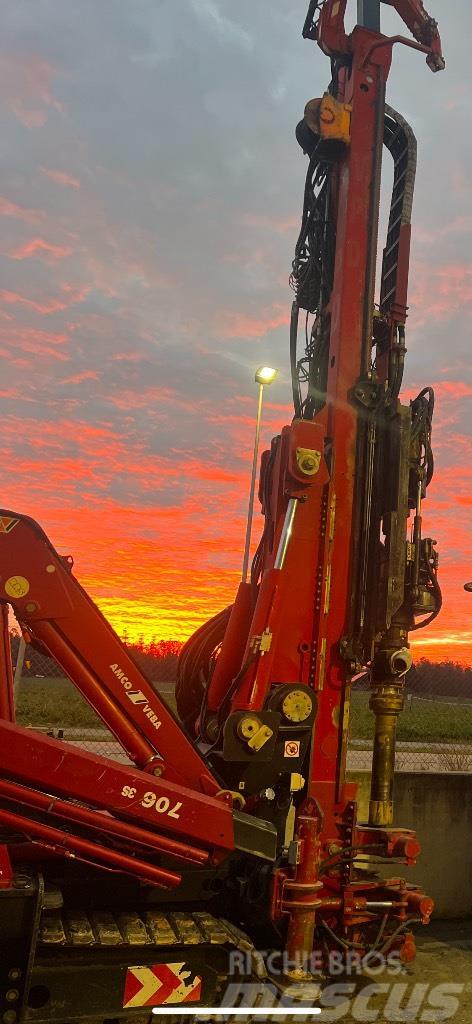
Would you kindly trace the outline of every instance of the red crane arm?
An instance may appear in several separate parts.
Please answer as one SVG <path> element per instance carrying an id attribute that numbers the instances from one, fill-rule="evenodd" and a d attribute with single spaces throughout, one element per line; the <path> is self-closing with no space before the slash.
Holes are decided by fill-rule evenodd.
<path id="1" fill-rule="evenodd" d="M 0 510 L 0 610 L 4 632 L 0 661 L 0 801 L 14 802 L 13 808 L 0 808 L 0 823 L 65 856 L 71 856 L 113 870 L 124 871 L 156 886 L 173 887 L 179 884 L 181 875 L 155 864 L 155 854 L 198 865 L 218 861 L 236 848 L 270 859 L 275 857 L 275 828 L 232 808 L 232 795 L 220 785 L 163 701 L 159 698 L 103 615 L 71 573 L 72 559 L 59 556 L 36 521 L 8 510 Z M 137 767 L 122 765 L 13 724 L 12 677 L 6 616 L 9 603 L 31 637 L 44 645 L 122 745 Z M 109 839 L 115 835 L 125 848 L 121 853 L 110 848 Z M 30 820 L 36 810 L 47 820 Z"/>
<path id="2" fill-rule="evenodd" d="M 145 677 L 115 632 L 71 572 L 71 560 L 58 554 L 39 525 L 31 518 L 6 510 L 0 510 L 0 519 L 9 523 L 8 531 L 0 533 L 1 574 L 0 604 L 10 603 L 18 620 L 32 636 L 43 644 L 114 735 L 137 766 L 148 772 L 207 794 L 215 794 L 221 787 L 168 708 Z"/>
<path id="3" fill-rule="evenodd" d="M 123 817 L 140 826 L 159 832 L 169 832 L 174 838 L 167 851 L 171 854 L 176 847 L 180 853 L 180 846 L 177 840 L 182 836 L 190 837 L 195 844 L 230 850 L 234 848 L 234 834 L 233 813 L 227 798 L 215 799 L 160 778 L 153 778 L 131 766 L 122 764 L 79 749 L 70 744 L 41 735 L 31 729 L 26 729 L 0 721 L 0 792 L 6 778 L 12 777 L 20 784 L 33 785 L 34 789 L 67 799 L 77 800 L 84 804 L 107 811 L 110 816 Z M 159 850 L 163 838 L 155 835 L 154 850 Z M 51 795 L 49 808 L 54 815 L 55 801 Z M 107 822 L 103 819 L 103 831 L 108 831 Z M 26 790 L 25 803 L 31 801 Z M 191 854 L 188 860 L 197 859 Z"/>
<path id="4" fill-rule="evenodd" d="M 353 34 L 349 35 L 345 32 L 344 22 L 347 0 L 326 0 L 320 11 L 319 18 L 316 24 L 313 23 L 313 17 L 317 9 L 315 2 L 311 5 L 305 26 L 304 35 L 316 39 L 323 52 L 333 57 L 353 53 Z M 442 53 L 441 42 L 436 22 L 426 11 L 421 0 L 381 0 L 396 10 L 420 46 L 425 48 L 427 65 L 434 71 L 443 70 L 446 65 Z M 389 42 L 400 41 L 401 37 L 394 36 L 390 40 L 386 37 L 382 37 L 386 44 Z"/>
<path id="5" fill-rule="evenodd" d="M 442 54 L 441 41 L 436 22 L 426 11 L 421 0 L 382 0 L 395 9 L 405 23 L 416 41 L 428 48 L 427 63 L 432 71 L 444 70 L 445 62 Z"/>
<path id="6" fill-rule="evenodd" d="M 96 755 L 0 719 L 0 824 L 33 838 L 35 842 L 59 853 L 133 875 L 148 883 L 166 888 L 178 886 L 182 875 L 156 864 L 155 858 L 162 855 L 189 865 L 217 864 L 236 848 L 267 860 L 274 860 L 276 853 L 276 831 L 271 825 L 232 808 L 231 794 L 222 790 L 216 797 L 203 794 Z M 40 812 L 43 817 L 32 821 L 30 812 Z M 113 848 L 113 839 L 121 845 L 121 853 Z"/>

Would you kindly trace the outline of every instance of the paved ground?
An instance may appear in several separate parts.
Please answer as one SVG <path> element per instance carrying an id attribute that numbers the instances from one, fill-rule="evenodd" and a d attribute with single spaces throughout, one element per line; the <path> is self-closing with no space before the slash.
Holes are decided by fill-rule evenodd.
<path id="1" fill-rule="evenodd" d="M 369 997 L 364 1006 L 360 998 L 352 1007 L 353 1012 L 339 1018 L 346 1023 L 374 1021 L 380 1024 L 393 1021 L 412 1022 L 431 1022 L 448 1020 L 455 1024 L 472 1024 L 472 921 L 459 922 L 436 922 L 417 932 L 417 956 L 413 964 L 401 975 L 393 977 L 385 975 L 373 978 L 371 982 L 387 985 L 387 991 Z M 318 1019 L 322 1021 L 331 1019 L 322 1014 Z"/>
<path id="2" fill-rule="evenodd" d="M 257 1011 L 244 1012 L 240 1003 L 239 1015 L 205 1015 L 165 1017 L 155 1014 L 154 1020 L 182 1024 L 187 1021 L 222 1021 L 240 1024 L 269 1021 L 284 1024 L 299 1024 L 303 1021 L 319 1021 L 323 1024 L 340 1020 L 344 1024 L 390 1024 L 394 1022 L 422 1023 L 448 1021 L 452 1024 L 472 1024 L 472 922 L 464 922 L 438 922 L 421 931 L 418 937 L 418 951 L 415 963 L 399 974 L 375 974 L 369 978 L 335 977 L 325 988 L 325 1004 L 329 999 L 332 1005 L 325 1005 L 318 1014 L 310 1013 L 308 1006 L 304 1010 L 300 1005 L 297 1014 L 289 1012 L 277 1015 L 263 1012 L 265 1001 L 260 1001 Z M 324 1003 L 322 997 L 318 1002 L 318 1008 Z M 348 995 L 349 988 L 355 991 Z"/>
<path id="3" fill-rule="evenodd" d="M 471 1024 L 472 1018 L 472 920 L 457 922 L 436 922 L 421 931 L 418 944 L 418 958 L 412 969 L 412 979 L 433 984 L 443 983 L 464 984 L 464 989 L 459 998 L 459 1007 L 454 1016 L 450 1018 L 456 1024 Z"/>

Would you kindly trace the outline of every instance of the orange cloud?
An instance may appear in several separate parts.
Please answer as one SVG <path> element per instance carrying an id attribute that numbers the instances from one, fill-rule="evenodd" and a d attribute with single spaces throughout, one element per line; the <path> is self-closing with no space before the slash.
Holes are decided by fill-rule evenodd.
<path id="1" fill-rule="evenodd" d="M 164 387 L 154 387 L 137 390 L 127 389 L 116 391 L 109 396 L 109 401 L 119 409 L 124 411 L 132 409 L 151 409 L 157 406 L 161 403 L 178 401 L 178 397 L 176 393 L 173 389 Z"/>
<path id="2" fill-rule="evenodd" d="M 249 227 L 267 229 L 276 233 L 293 235 L 294 232 L 299 230 L 300 226 L 300 215 L 296 214 L 280 219 L 261 214 L 246 214 L 243 219 L 243 223 Z"/>
<path id="3" fill-rule="evenodd" d="M 414 318 L 415 326 L 422 325 L 434 319 L 444 319 L 457 310 L 466 308 L 470 309 L 472 302 L 472 264 L 451 264 L 435 267 L 425 262 L 418 262 L 413 266 L 410 276 L 412 283 L 410 290 L 410 299 L 411 313 Z"/>
<path id="4" fill-rule="evenodd" d="M 73 250 L 69 247 L 60 246 L 47 242 L 41 238 L 33 238 L 9 254 L 11 259 L 21 260 L 41 254 L 45 255 L 53 260 L 61 259 L 71 254 Z"/>
<path id="5" fill-rule="evenodd" d="M 0 93 L 4 102 L 21 122 L 28 128 L 37 128 L 45 125 L 50 109 L 60 112 L 64 109 L 52 92 L 52 81 L 58 70 L 48 61 L 35 55 L 3 52 L 0 56 Z"/>
<path id="6" fill-rule="evenodd" d="M 99 375 L 97 371 L 87 370 L 63 379 L 58 382 L 64 384 L 80 384 L 88 380 L 99 380 Z"/>
<path id="7" fill-rule="evenodd" d="M 262 337 L 276 328 L 289 324 L 289 316 L 286 305 L 276 305 L 272 308 L 271 312 L 265 315 L 252 316 L 241 313 L 227 313 L 220 321 L 217 329 L 219 334 L 225 338 L 251 338 Z"/>
<path id="8" fill-rule="evenodd" d="M 24 207 L 14 203 L 4 197 L 0 197 L 0 215 L 2 216 L 15 218 L 29 224 L 36 224 L 45 220 L 46 215 L 43 211 Z"/>
<path id="9" fill-rule="evenodd" d="M 70 187 L 75 189 L 79 189 L 81 185 L 80 179 L 66 172 L 55 169 L 47 168 L 42 166 L 40 169 L 43 174 L 56 183 L 66 187 Z"/>
<path id="10" fill-rule="evenodd" d="M 61 290 L 69 299 L 52 299 L 46 302 L 38 302 L 18 293 L 2 289 L 0 291 L 0 301 L 8 305 L 18 305 L 28 307 L 41 314 L 45 315 L 64 310 L 68 307 L 82 302 L 90 290 L 88 287 L 78 288 L 68 284 L 61 285 Z"/>
<path id="11" fill-rule="evenodd" d="M 15 415 L 3 417 L 0 456 L 4 469 L 3 504 L 38 518 L 60 552 L 74 555 L 76 574 L 120 634 L 125 630 L 133 640 L 140 636 L 185 639 L 197 626 L 233 600 L 239 579 L 245 523 L 248 471 L 240 452 L 231 466 L 175 451 L 165 456 L 152 454 L 141 439 L 105 420 L 92 424 L 79 417 L 41 423 Z M 471 662 L 472 638 L 464 627 L 469 607 L 472 620 L 472 598 L 463 592 L 467 564 L 472 565 L 470 529 L 455 516 L 452 523 L 450 510 L 453 467 L 434 497 L 425 503 L 425 532 L 438 537 L 440 550 L 440 578 L 444 596 L 444 609 L 429 629 L 411 634 L 414 656 Z M 120 490 L 136 495 L 135 500 L 116 498 Z M 261 520 L 257 517 L 253 543 L 257 543 Z M 252 423 L 242 424 L 248 438 L 252 433 Z M 461 562 L 452 553 L 457 547 L 461 552 Z"/>
<path id="12" fill-rule="evenodd" d="M 468 666 L 472 666 L 472 631 L 461 631 L 460 632 L 438 636 L 426 637 L 422 640 L 414 640 L 411 645 L 414 661 L 418 661 L 421 658 L 426 658 L 431 661 L 451 661 Z"/>
<path id="13" fill-rule="evenodd" d="M 203 621 L 232 600 L 237 586 L 244 527 L 244 510 L 235 514 L 233 488 L 238 492 L 242 483 L 230 473 L 193 460 L 188 465 L 151 457 L 130 445 L 129 441 L 105 424 L 94 427 L 82 421 L 63 421 L 59 424 L 45 423 L 37 431 L 21 418 L 7 417 L 0 441 L 0 455 L 5 472 L 6 489 L 2 491 L 4 506 L 23 511 L 39 520 L 60 552 L 74 554 L 76 574 L 118 631 L 136 639 L 140 635 L 184 639 Z M 170 504 L 141 506 L 137 502 L 124 503 L 110 497 L 109 484 L 119 472 L 131 477 L 155 494 L 167 479 Z M 183 471 L 190 484 L 184 499 L 174 491 L 175 483 L 180 483 Z M 25 437 L 23 458 L 17 456 L 15 445 Z M 209 502 L 203 490 L 210 485 L 216 500 Z M 64 448 L 76 444 L 73 456 L 64 456 Z M 220 563 L 223 547 L 227 549 L 226 567 Z"/>
<path id="14" fill-rule="evenodd" d="M 35 328 L 15 326 L 6 327 L 1 334 L 4 345 L 3 354 L 9 362 L 15 362 L 19 352 L 32 357 L 30 364 L 35 362 L 38 357 L 50 356 L 61 361 L 67 360 L 68 354 L 62 348 L 68 340 L 68 334 L 63 332 L 50 332 Z M 23 363 L 28 366 L 28 359 Z"/>
<path id="15" fill-rule="evenodd" d="M 139 362 L 143 361 L 145 357 L 143 353 L 135 351 L 135 352 L 129 351 L 131 352 L 118 352 L 114 353 L 112 358 L 116 361 L 129 362 Z"/>

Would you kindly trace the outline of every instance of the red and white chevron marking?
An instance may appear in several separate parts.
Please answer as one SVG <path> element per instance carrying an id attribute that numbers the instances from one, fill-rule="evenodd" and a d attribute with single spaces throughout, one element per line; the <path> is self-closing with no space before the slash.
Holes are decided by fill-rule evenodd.
<path id="1" fill-rule="evenodd" d="M 200 1001 L 202 977 L 197 976 L 190 980 L 191 973 L 186 965 L 182 963 L 165 963 L 147 966 L 135 966 L 127 968 L 123 1001 L 123 1008 L 130 1008 L 144 1006 L 161 1006 L 167 1004 L 178 1004 Z"/>

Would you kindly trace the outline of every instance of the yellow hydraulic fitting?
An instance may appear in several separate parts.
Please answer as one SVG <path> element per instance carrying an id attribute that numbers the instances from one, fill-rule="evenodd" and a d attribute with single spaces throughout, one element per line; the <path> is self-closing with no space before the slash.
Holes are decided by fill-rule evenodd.
<path id="1" fill-rule="evenodd" d="M 296 460 L 299 471 L 305 475 L 310 476 L 315 475 L 319 470 L 321 459 L 321 452 L 313 449 L 299 447 L 296 450 Z"/>

